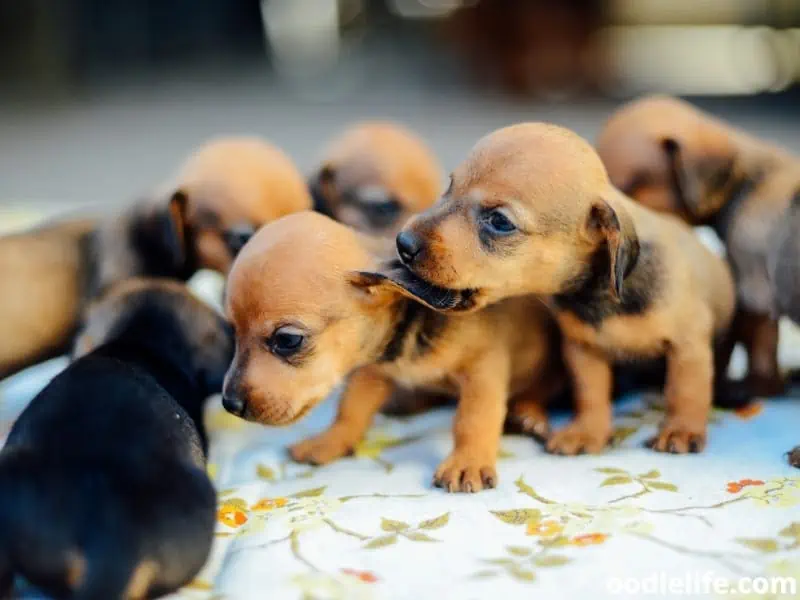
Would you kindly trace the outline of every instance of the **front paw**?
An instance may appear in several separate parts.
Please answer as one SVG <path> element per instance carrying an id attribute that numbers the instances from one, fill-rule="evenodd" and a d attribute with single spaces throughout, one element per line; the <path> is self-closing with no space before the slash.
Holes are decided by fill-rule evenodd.
<path id="1" fill-rule="evenodd" d="M 662 425 L 657 435 L 646 444 L 654 450 L 660 452 L 666 452 L 674 454 L 699 453 L 705 448 L 707 439 L 705 422 L 701 423 L 692 423 L 686 420 L 668 419 Z"/>
<path id="2" fill-rule="evenodd" d="M 290 446 L 288 450 L 290 455 L 294 461 L 314 465 L 323 465 L 352 454 L 355 443 L 339 434 L 329 430 L 318 435 Z"/>
<path id="3" fill-rule="evenodd" d="M 447 457 L 439 466 L 434 477 L 434 485 L 444 489 L 449 492 L 465 492 L 470 493 L 496 487 L 498 479 L 495 467 L 496 459 L 471 452 L 467 450 L 460 451 L 456 450 Z"/>
<path id="4" fill-rule="evenodd" d="M 588 453 L 593 454 L 601 453 L 610 442 L 612 431 L 610 424 L 583 420 L 575 420 L 565 427 L 551 435 L 546 445 L 546 449 L 549 453 L 569 456 Z"/>

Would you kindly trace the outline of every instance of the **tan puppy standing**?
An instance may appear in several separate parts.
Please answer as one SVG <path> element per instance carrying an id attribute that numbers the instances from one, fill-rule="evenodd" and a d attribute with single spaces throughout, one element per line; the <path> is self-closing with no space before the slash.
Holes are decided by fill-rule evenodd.
<path id="1" fill-rule="evenodd" d="M 625 106 L 609 119 L 598 139 L 598 152 L 605 163 L 612 183 L 644 205 L 659 211 L 676 214 L 691 224 L 710 224 L 724 242 L 735 275 L 739 305 L 735 328 L 737 336 L 745 345 L 749 357 L 748 388 L 756 395 L 776 395 L 786 388 L 777 361 L 778 317 L 783 313 L 800 323 L 800 257 L 796 246 L 800 231 L 800 160 L 783 149 L 755 138 L 681 100 L 655 95 L 635 101 Z"/>
<path id="2" fill-rule="evenodd" d="M 270 425 L 286 425 L 301 418 L 349 374 L 335 423 L 326 431 L 289 449 L 294 459 L 321 465 L 350 453 L 369 427 L 373 416 L 397 387 L 454 395 L 459 398 L 454 427 L 455 448 L 437 470 L 434 482 L 450 491 L 474 492 L 497 484 L 496 462 L 508 398 L 521 396 L 540 408 L 540 419 L 546 423 L 543 403 L 564 386 L 564 375 L 557 348 L 560 337 L 554 322 L 540 302 L 530 297 L 509 300 L 475 313 L 454 318 L 436 311 L 471 306 L 469 294 L 452 293 L 423 284 L 396 261 L 382 268 L 378 259 L 368 252 L 362 238 L 351 229 L 317 213 L 302 213 L 281 219 L 261 229 L 237 258 L 229 276 L 226 306 L 236 332 L 237 350 L 224 386 L 223 403 L 227 410 L 244 418 Z"/>
<path id="3" fill-rule="evenodd" d="M 428 208 L 438 199 L 443 181 L 443 172 L 435 156 L 422 139 L 411 131 L 395 123 L 380 121 L 368 121 L 353 125 L 332 141 L 324 152 L 320 167 L 311 179 L 310 186 L 315 202 L 315 209 L 360 231 L 380 236 L 394 236 L 410 216 Z"/>
<path id="4" fill-rule="evenodd" d="M 139 274 L 185 280 L 201 267 L 226 272 L 235 255 L 258 226 L 289 213 L 310 208 L 313 202 L 300 172 L 280 150 L 256 138 L 220 138 L 203 146 L 186 161 L 174 178 L 151 196 L 106 219 L 93 217 L 45 225 L 26 232 L 0 237 L 0 279 L 4 285 L 0 301 L 0 379 L 68 350 L 87 302 L 118 282 Z"/>
<path id="5" fill-rule="evenodd" d="M 667 358 L 666 418 L 652 444 L 656 450 L 679 453 L 701 451 L 706 442 L 706 426 L 713 393 L 713 340 L 724 333 L 734 313 L 734 285 L 725 263 L 704 247 L 689 228 L 673 217 L 659 215 L 631 201 L 611 185 L 601 161 L 590 145 L 571 131 L 553 125 L 532 123 L 504 128 L 483 138 L 453 173 L 451 186 L 437 206 L 411 220 L 396 240 L 403 263 L 425 282 L 471 298 L 473 310 L 516 295 L 533 294 L 547 297 L 565 336 L 564 356 L 574 381 L 577 415 L 571 424 L 548 439 L 548 451 L 564 454 L 602 451 L 612 432 L 611 394 L 613 362 Z"/>

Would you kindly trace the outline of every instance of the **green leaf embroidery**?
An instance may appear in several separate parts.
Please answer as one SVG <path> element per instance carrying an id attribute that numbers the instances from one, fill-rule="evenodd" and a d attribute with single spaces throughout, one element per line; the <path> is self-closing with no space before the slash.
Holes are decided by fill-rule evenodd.
<path id="1" fill-rule="evenodd" d="M 399 532 L 404 531 L 410 528 L 410 525 L 404 522 L 383 518 L 381 520 L 381 530 L 389 532 Z"/>
<path id="2" fill-rule="evenodd" d="M 449 517 L 450 513 L 448 512 L 440 516 L 433 519 L 423 521 L 418 525 L 419 529 L 432 530 L 439 529 L 447 525 L 449 521 Z"/>
<path id="3" fill-rule="evenodd" d="M 779 535 L 786 537 L 791 537 L 800 542 L 800 522 L 793 522 L 788 526 L 780 531 Z"/>
<path id="4" fill-rule="evenodd" d="M 601 468 L 595 468 L 594 471 L 599 473 L 608 474 L 614 474 L 629 475 L 628 472 L 622 469 L 610 467 L 605 467 Z"/>
<path id="5" fill-rule="evenodd" d="M 397 542 L 397 535 L 395 534 L 379 537 L 372 540 L 363 547 L 366 549 L 377 549 L 389 546 Z"/>
<path id="6" fill-rule="evenodd" d="M 473 574 L 471 578 L 480 579 L 491 578 L 497 576 L 497 572 L 490 570 L 482 570 Z"/>
<path id="7" fill-rule="evenodd" d="M 656 469 L 649 471 L 646 473 L 640 474 L 639 477 L 643 479 L 658 479 L 661 475 L 660 471 Z"/>
<path id="8" fill-rule="evenodd" d="M 544 556 L 540 556 L 533 559 L 534 564 L 540 567 L 547 567 L 562 566 L 572 561 L 569 557 L 561 555 L 546 555 Z"/>
<path id="9" fill-rule="evenodd" d="M 629 426 L 621 426 L 614 429 L 611 442 L 613 446 L 617 446 L 621 444 L 639 431 L 639 427 Z"/>
<path id="10" fill-rule="evenodd" d="M 498 511 L 489 511 L 499 519 L 507 524 L 516 525 L 521 525 L 525 524 L 529 521 L 539 521 L 541 518 L 541 511 L 534 509 L 516 509 L 518 510 Z"/>
<path id="11" fill-rule="evenodd" d="M 736 541 L 741 544 L 751 549 L 764 553 L 772 553 L 778 551 L 779 547 L 778 543 L 776 540 L 768 538 L 737 538 Z"/>
<path id="12" fill-rule="evenodd" d="M 483 561 L 489 564 L 508 567 L 516 564 L 513 559 L 505 558 L 498 559 L 487 559 Z"/>
<path id="13" fill-rule="evenodd" d="M 509 451 L 502 448 L 498 451 L 498 459 L 502 460 L 503 459 L 514 458 L 515 454 Z"/>
<path id="14" fill-rule="evenodd" d="M 512 555 L 520 557 L 526 557 L 531 555 L 532 551 L 530 548 L 518 546 L 507 546 L 507 551 Z"/>
<path id="15" fill-rule="evenodd" d="M 295 493 L 290 496 L 296 498 L 318 497 L 322 495 L 326 489 L 327 486 L 323 486 L 321 487 L 307 490 Z"/>
<path id="16" fill-rule="evenodd" d="M 652 482 L 648 482 L 647 486 L 654 489 L 673 492 L 678 492 L 678 488 L 675 484 L 664 482 L 654 481 Z"/>
<path id="17" fill-rule="evenodd" d="M 259 464 L 256 469 L 256 473 L 259 478 L 269 481 L 274 481 L 276 478 L 274 470 L 271 468 L 262 464 Z"/>
<path id="18" fill-rule="evenodd" d="M 420 532 L 410 532 L 403 535 L 407 538 L 412 541 L 419 542 L 437 542 L 441 541 L 433 538 L 424 533 Z"/>
<path id="19" fill-rule="evenodd" d="M 217 494 L 219 498 L 223 498 L 232 494 L 236 492 L 238 488 L 229 488 L 218 492 L 218 494 Z"/>
<path id="20" fill-rule="evenodd" d="M 558 547 L 565 546 L 569 544 L 569 538 L 566 536 L 560 536 L 553 538 L 548 538 L 539 540 L 539 545 L 545 548 Z"/>
<path id="21" fill-rule="evenodd" d="M 535 574 L 533 571 L 514 565 L 513 567 L 509 567 L 508 571 L 515 579 L 526 582 L 533 582 L 535 579 Z"/>
<path id="22" fill-rule="evenodd" d="M 227 498 L 223 500 L 221 504 L 228 506 L 232 506 L 240 510 L 244 511 L 248 511 L 248 504 L 244 499 L 236 497 L 238 498 Z"/>
<path id="23" fill-rule="evenodd" d="M 600 487 L 612 486 L 619 485 L 623 485 L 628 484 L 633 482 L 632 478 L 628 476 L 615 475 L 607 478 L 600 484 Z"/>

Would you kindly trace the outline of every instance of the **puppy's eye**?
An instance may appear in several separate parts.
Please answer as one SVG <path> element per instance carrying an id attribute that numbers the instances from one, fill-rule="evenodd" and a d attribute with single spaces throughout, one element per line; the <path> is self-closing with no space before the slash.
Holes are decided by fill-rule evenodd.
<path id="1" fill-rule="evenodd" d="M 268 346 L 274 354 L 284 358 L 289 357 L 297 353 L 301 348 L 305 339 L 304 335 L 293 330 L 277 330 L 270 338 L 268 342 Z"/>
<path id="2" fill-rule="evenodd" d="M 513 222 L 500 209 L 492 209 L 485 212 L 482 216 L 483 225 L 492 233 L 496 235 L 507 235 L 513 233 L 517 229 Z"/>

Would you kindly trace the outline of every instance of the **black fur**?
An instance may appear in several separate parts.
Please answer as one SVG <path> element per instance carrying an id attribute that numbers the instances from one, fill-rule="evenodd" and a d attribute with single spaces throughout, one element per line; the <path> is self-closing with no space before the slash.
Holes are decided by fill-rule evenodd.
<path id="1" fill-rule="evenodd" d="M 164 210 L 148 216 L 137 215 L 131 222 L 128 232 L 129 237 L 127 241 L 140 263 L 140 272 L 134 275 L 146 275 L 154 277 L 168 277 L 186 281 L 199 269 L 197 256 L 194 251 L 193 231 L 187 226 L 184 231 L 184 239 L 182 240 L 168 211 Z"/>
<path id="2" fill-rule="evenodd" d="M 610 286 L 610 257 L 605 245 L 596 251 L 583 273 L 567 284 L 564 292 L 554 296 L 554 302 L 558 308 L 572 313 L 585 323 L 597 327 L 607 318 L 616 315 L 637 315 L 645 313 L 661 291 L 663 271 L 657 251 L 649 242 L 640 244 L 639 254 L 636 264 L 624 279 L 619 300 L 614 299 Z"/>
<path id="3" fill-rule="evenodd" d="M 335 218 L 329 202 L 323 191 L 323 186 L 327 184 L 331 184 L 336 175 L 330 167 L 324 167 L 317 173 L 309 178 L 307 185 L 313 201 L 313 210 L 331 218 Z"/>
<path id="4" fill-rule="evenodd" d="M 8 583 L 12 575 L 21 575 L 51 595 L 79 600 L 120 600 L 137 565 L 151 560 L 159 567 L 151 592 L 153 597 L 166 594 L 189 582 L 204 564 L 212 541 L 215 518 L 215 492 L 206 474 L 202 408 L 206 397 L 218 390 L 232 350 L 232 333 L 225 329 L 231 347 L 217 373 L 204 372 L 193 355 L 193 346 L 174 313 L 181 305 L 169 306 L 157 297 L 145 295 L 106 344 L 70 365 L 35 398 L 14 425 L 0 457 L 0 582 Z M 74 590 L 67 590 L 67 574 L 71 560 L 78 557 L 86 566 Z"/>
<path id="5" fill-rule="evenodd" d="M 385 274 L 368 274 L 388 279 L 401 287 L 425 304 L 436 310 L 457 312 L 467 310 L 474 306 L 476 290 L 471 289 L 457 290 L 439 287 L 426 281 L 418 276 L 409 269 L 399 260 L 393 260 L 386 265 Z"/>
<path id="6" fill-rule="evenodd" d="M 708 224 L 711 226 L 723 242 L 727 243 L 730 233 L 731 227 L 737 217 L 738 211 L 743 201 L 751 196 L 761 181 L 762 177 L 760 174 L 755 176 L 743 176 L 737 179 L 731 187 L 727 198 L 722 208 L 713 218 Z"/>

